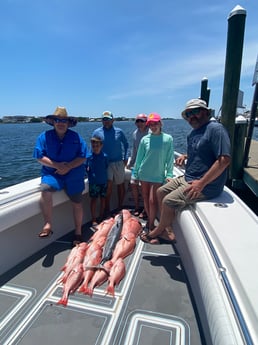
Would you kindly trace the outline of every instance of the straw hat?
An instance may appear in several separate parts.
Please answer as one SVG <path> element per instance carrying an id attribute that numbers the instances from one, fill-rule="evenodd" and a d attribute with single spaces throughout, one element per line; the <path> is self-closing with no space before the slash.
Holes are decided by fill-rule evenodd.
<path id="1" fill-rule="evenodd" d="M 69 116 L 68 115 L 67 111 L 65 107 L 62 107 L 58 106 L 53 114 L 51 115 L 46 116 L 45 121 L 48 124 L 52 126 L 54 125 L 54 119 L 57 118 L 64 119 L 68 119 L 68 127 L 72 127 L 76 126 L 77 122 L 77 120 L 75 117 Z"/>

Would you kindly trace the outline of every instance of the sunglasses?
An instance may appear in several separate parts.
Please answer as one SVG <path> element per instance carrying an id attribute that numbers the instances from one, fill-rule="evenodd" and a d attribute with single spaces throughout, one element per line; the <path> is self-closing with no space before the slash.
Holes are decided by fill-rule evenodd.
<path id="1" fill-rule="evenodd" d="M 93 141 L 91 141 L 91 145 L 94 146 L 100 146 L 103 144 L 101 142 Z"/>
<path id="2" fill-rule="evenodd" d="M 67 119 L 54 118 L 53 121 L 56 123 L 68 123 L 69 120 Z"/>
<path id="3" fill-rule="evenodd" d="M 147 122 L 141 119 L 138 119 L 134 122 L 139 123 L 144 123 Z"/>
<path id="4" fill-rule="evenodd" d="M 199 114 L 201 109 L 199 108 L 195 108 L 191 110 L 185 112 L 185 117 L 188 118 L 193 115 L 197 115 Z"/>

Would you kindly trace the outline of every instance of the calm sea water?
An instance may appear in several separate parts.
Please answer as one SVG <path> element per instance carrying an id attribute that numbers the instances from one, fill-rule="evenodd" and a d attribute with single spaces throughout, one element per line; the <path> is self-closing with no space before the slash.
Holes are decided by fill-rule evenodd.
<path id="1" fill-rule="evenodd" d="M 48 124 L 40 123 L 35 124 L 0 124 L 0 189 L 40 176 L 40 165 L 32 156 L 33 151 L 36 140 L 39 134 L 44 131 L 51 128 Z M 163 128 L 164 132 L 171 134 L 174 139 L 174 147 L 177 152 L 186 152 L 186 136 L 191 128 L 184 120 L 179 119 L 177 120 L 164 120 L 163 123 L 164 124 Z M 82 136 L 89 146 L 89 140 L 93 130 L 102 125 L 100 122 L 88 122 L 86 123 L 78 123 L 74 129 Z M 123 122 L 115 122 L 115 125 L 123 129 L 127 137 L 130 144 L 131 144 L 132 133 L 136 128 L 133 121 L 127 121 Z M 253 138 L 258 141 L 258 129 L 256 126 L 254 133 Z"/>

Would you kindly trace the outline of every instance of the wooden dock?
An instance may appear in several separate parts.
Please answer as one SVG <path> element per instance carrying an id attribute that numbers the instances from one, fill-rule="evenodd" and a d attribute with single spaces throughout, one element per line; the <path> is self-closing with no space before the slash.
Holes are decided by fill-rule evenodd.
<path id="1" fill-rule="evenodd" d="M 254 194 L 258 197 L 258 141 L 256 141 L 252 140 L 251 142 L 249 154 L 249 158 L 248 163 L 246 168 L 244 168 L 243 179 L 244 183 L 249 187 Z"/>

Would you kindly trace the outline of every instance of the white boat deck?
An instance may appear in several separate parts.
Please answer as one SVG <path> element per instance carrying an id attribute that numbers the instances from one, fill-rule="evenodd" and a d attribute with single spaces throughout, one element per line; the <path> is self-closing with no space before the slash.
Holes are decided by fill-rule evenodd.
<path id="1" fill-rule="evenodd" d="M 106 284 L 94 290 L 93 297 L 77 293 L 69 297 L 68 306 L 64 307 L 56 304 L 62 294 L 62 288 L 56 282 L 60 274 L 60 268 L 64 263 L 71 247 L 69 235 L 56 241 L 23 262 L 2 276 L 3 281 L 0 290 L 0 334 L 1 344 L 38 345 L 49 343 L 57 345 L 70 344 L 105 345 L 154 344 L 190 344 L 197 345 L 202 344 L 195 312 L 189 292 L 186 277 L 181 265 L 180 258 L 171 245 L 150 246 L 139 241 L 134 252 L 126 261 L 126 276 L 116 290 L 115 297 L 106 296 L 104 292 Z"/>
<path id="2" fill-rule="evenodd" d="M 0 250 L 1 254 L 0 269 L 0 345 L 44 343 L 63 344 L 65 338 L 70 344 L 76 340 L 76 344 L 122 345 L 127 344 L 176 344 L 249 345 L 258 344 L 258 281 L 256 274 L 258 239 L 258 218 L 233 192 L 226 188 L 219 198 L 202 202 L 180 213 L 174 225 L 177 238 L 176 247 L 166 245 L 154 246 L 144 244 L 139 240 L 135 253 L 128 258 L 126 277 L 119 287 L 115 298 L 103 295 L 104 288 L 97 289 L 92 298 L 77 293 L 71 297 L 67 308 L 55 305 L 61 294 L 61 287 L 56 284 L 60 269 L 69 253 L 72 236 L 73 223 L 71 215 L 71 206 L 63 192 L 54 193 L 55 214 L 54 233 L 51 238 L 44 240 L 37 237 L 42 221 L 38 204 L 39 198 L 39 178 L 22 184 L 1 190 L 0 197 Z M 89 219 L 89 198 L 86 184 L 84 196 L 85 210 L 85 225 Z M 86 241 L 89 234 L 85 227 L 84 235 Z M 130 193 L 126 202 L 130 206 Z"/>

